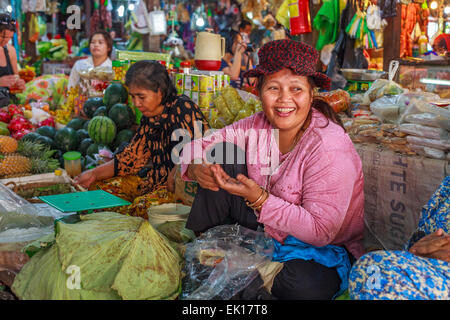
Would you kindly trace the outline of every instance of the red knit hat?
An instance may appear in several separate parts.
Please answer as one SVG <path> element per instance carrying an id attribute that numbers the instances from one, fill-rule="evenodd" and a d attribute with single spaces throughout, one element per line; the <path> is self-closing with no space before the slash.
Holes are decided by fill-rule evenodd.
<path id="1" fill-rule="evenodd" d="M 286 39 L 269 41 L 262 46 L 258 53 L 259 63 L 255 68 L 244 73 L 243 77 L 256 77 L 263 74 L 268 75 L 279 71 L 284 68 L 289 68 L 298 75 L 311 77 L 317 86 L 330 91 L 331 80 L 325 75 L 319 72 L 316 72 L 316 66 L 319 56 L 319 52 L 311 46 L 302 42 Z"/>

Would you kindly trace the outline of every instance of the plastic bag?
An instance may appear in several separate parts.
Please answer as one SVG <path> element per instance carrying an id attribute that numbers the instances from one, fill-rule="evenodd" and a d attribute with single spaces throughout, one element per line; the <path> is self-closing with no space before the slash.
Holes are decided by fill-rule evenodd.
<path id="1" fill-rule="evenodd" d="M 399 119 L 399 123 L 404 123 L 407 118 L 411 120 L 411 115 L 415 114 L 419 114 L 430 113 L 434 115 L 433 122 L 438 126 L 450 132 L 450 110 L 444 108 L 438 107 L 424 101 L 417 99 L 412 99 L 410 103 L 402 114 Z M 427 116 L 429 119 L 430 117 L 428 114 Z M 423 114 L 422 117 L 426 117 Z"/>
<path id="2" fill-rule="evenodd" d="M 437 149 L 424 146 L 415 144 L 409 144 L 410 149 L 418 154 L 428 158 L 439 159 L 445 159 L 446 157 L 446 153 L 442 150 Z"/>
<path id="3" fill-rule="evenodd" d="M 420 124 L 404 123 L 399 126 L 399 130 L 410 135 L 412 135 L 427 138 L 440 140 L 440 139 L 444 140 L 448 140 L 449 136 L 448 131 L 441 128 L 419 125 Z"/>
<path id="4" fill-rule="evenodd" d="M 10 189 L 2 184 L 0 184 L 0 251 L 19 251 L 29 242 L 37 239 L 45 235 L 53 232 L 53 224 L 54 218 L 51 216 L 43 216 L 35 206 L 19 196 Z"/>
<path id="5" fill-rule="evenodd" d="M 404 92 L 402 87 L 398 84 L 393 81 L 391 81 L 384 79 L 376 79 L 373 83 L 369 89 L 365 92 L 363 104 L 369 105 L 370 103 L 387 95 L 398 95 Z"/>
<path id="6" fill-rule="evenodd" d="M 337 89 L 329 92 L 320 92 L 316 94 L 316 96 L 328 103 L 336 113 L 342 112 L 348 109 L 351 103 L 351 99 L 350 96 L 348 92 L 341 89 Z"/>
<path id="7" fill-rule="evenodd" d="M 183 281 L 181 299 L 200 300 L 206 300 L 219 299 L 228 300 L 245 287 L 257 276 L 259 267 L 271 260 L 273 252 L 273 242 L 271 238 L 266 236 L 263 231 L 255 231 L 236 225 L 222 225 L 210 229 L 192 242 L 186 245 L 184 272 L 186 276 Z"/>
<path id="8" fill-rule="evenodd" d="M 383 122 L 396 123 L 400 114 L 399 107 L 397 103 L 398 97 L 399 96 L 396 95 L 392 96 L 384 96 L 370 103 L 370 110 Z"/>
<path id="9" fill-rule="evenodd" d="M 440 116 L 432 113 L 420 113 L 418 114 L 409 114 L 403 117 L 402 120 L 409 123 L 414 124 L 422 125 L 430 127 L 440 127 L 439 122 L 440 124 Z"/>
<path id="10" fill-rule="evenodd" d="M 230 124 L 233 121 L 234 117 L 234 116 L 230 111 L 224 97 L 222 95 L 218 95 L 213 101 L 215 106 L 219 112 L 220 116 L 225 120 L 226 124 Z"/>
<path id="11" fill-rule="evenodd" d="M 236 116 L 238 112 L 242 109 L 245 103 L 235 88 L 229 86 L 222 89 L 222 90 L 221 94 L 225 100 L 229 110 L 233 116 Z"/>
<path id="12" fill-rule="evenodd" d="M 406 137 L 407 140 L 409 144 L 421 145 L 422 146 L 433 148 L 445 151 L 450 150 L 450 140 L 443 140 L 431 139 L 413 136 L 412 137 L 411 135 Z"/>

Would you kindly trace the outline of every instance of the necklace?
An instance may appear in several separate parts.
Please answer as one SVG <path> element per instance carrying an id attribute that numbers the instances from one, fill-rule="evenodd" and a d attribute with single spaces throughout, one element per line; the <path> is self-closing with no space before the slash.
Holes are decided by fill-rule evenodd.
<path id="1" fill-rule="evenodd" d="M 293 153 L 290 153 L 294 148 L 300 139 L 304 132 L 308 127 L 311 121 L 312 109 L 310 109 L 306 119 L 303 124 L 296 136 L 293 143 L 291 149 L 287 152 L 289 153 L 287 157 L 283 162 L 279 163 L 275 169 L 271 171 L 271 174 L 267 174 L 267 176 L 265 180 L 265 188 L 269 193 L 271 192 L 270 183 L 273 174 L 278 171 L 278 169 L 282 166 L 284 162 L 291 158 L 292 154 Z M 267 141 L 267 150 L 269 150 L 269 168 L 273 167 L 272 166 L 272 160 L 271 156 L 272 154 L 272 150 L 270 147 L 270 139 L 271 141 L 270 137 Z"/>
<path id="2" fill-rule="evenodd" d="M 289 152 L 290 152 L 294 149 L 297 144 L 310 123 L 311 117 L 311 110 L 310 110 L 305 120 L 300 129 L 297 133 L 291 146 L 288 151 Z"/>

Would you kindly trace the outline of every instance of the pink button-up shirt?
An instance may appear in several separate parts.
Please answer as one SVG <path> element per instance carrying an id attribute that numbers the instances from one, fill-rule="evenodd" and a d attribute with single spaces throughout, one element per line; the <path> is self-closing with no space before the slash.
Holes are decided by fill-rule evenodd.
<path id="1" fill-rule="evenodd" d="M 181 171 L 183 179 L 189 180 L 186 174 L 188 164 L 194 159 L 203 158 L 213 143 L 224 141 L 233 142 L 245 150 L 248 176 L 271 193 L 259 213 L 258 222 L 263 223 L 268 234 L 281 243 L 289 235 L 315 246 L 324 246 L 330 244 L 339 246 L 344 245 L 357 259 L 364 253 L 362 245 L 363 230 L 364 197 L 362 164 L 350 138 L 340 126 L 327 119 L 322 113 L 313 109 L 311 123 L 293 150 L 282 155 L 275 140 L 276 133 L 263 112 L 258 113 L 234 123 L 205 138 L 192 141 L 183 148 Z"/>

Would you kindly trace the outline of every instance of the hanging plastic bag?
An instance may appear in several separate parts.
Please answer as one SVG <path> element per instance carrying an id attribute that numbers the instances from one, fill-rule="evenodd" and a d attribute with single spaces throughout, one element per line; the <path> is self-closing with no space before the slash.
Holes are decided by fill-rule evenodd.
<path id="1" fill-rule="evenodd" d="M 183 281 L 181 299 L 198 300 L 209 300 L 216 299 L 227 300 L 231 298 L 258 276 L 258 268 L 271 261 L 273 250 L 273 242 L 271 238 L 266 236 L 262 230 L 255 231 L 236 225 L 222 225 L 210 229 L 192 242 L 186 245 L 184 271 L 186 275 Z"/>
<path id="2" fill-rule="evenodd" d="M 367 9 L 367 25 L 368 29 L 373 30 L 380 30 L 381 28 L 381 23 L 380 8 L 376 5 L 370 5 Z"/>
<path id="3" fill-rule="evenodd" d="M 390 62 L 389 69 L 388 80 L 384 79 L 378 79 L 374 81 L 369 89 L 365 92 L 364 96 L 363 105 L 370 105 L 374 101 L 386 95 L 398 95 L 404 92 L 404 89 L 400 85 L 393 81 L 393 79 L 398 69 L 399 65 L 398 61 L 395 60 Z"/>

